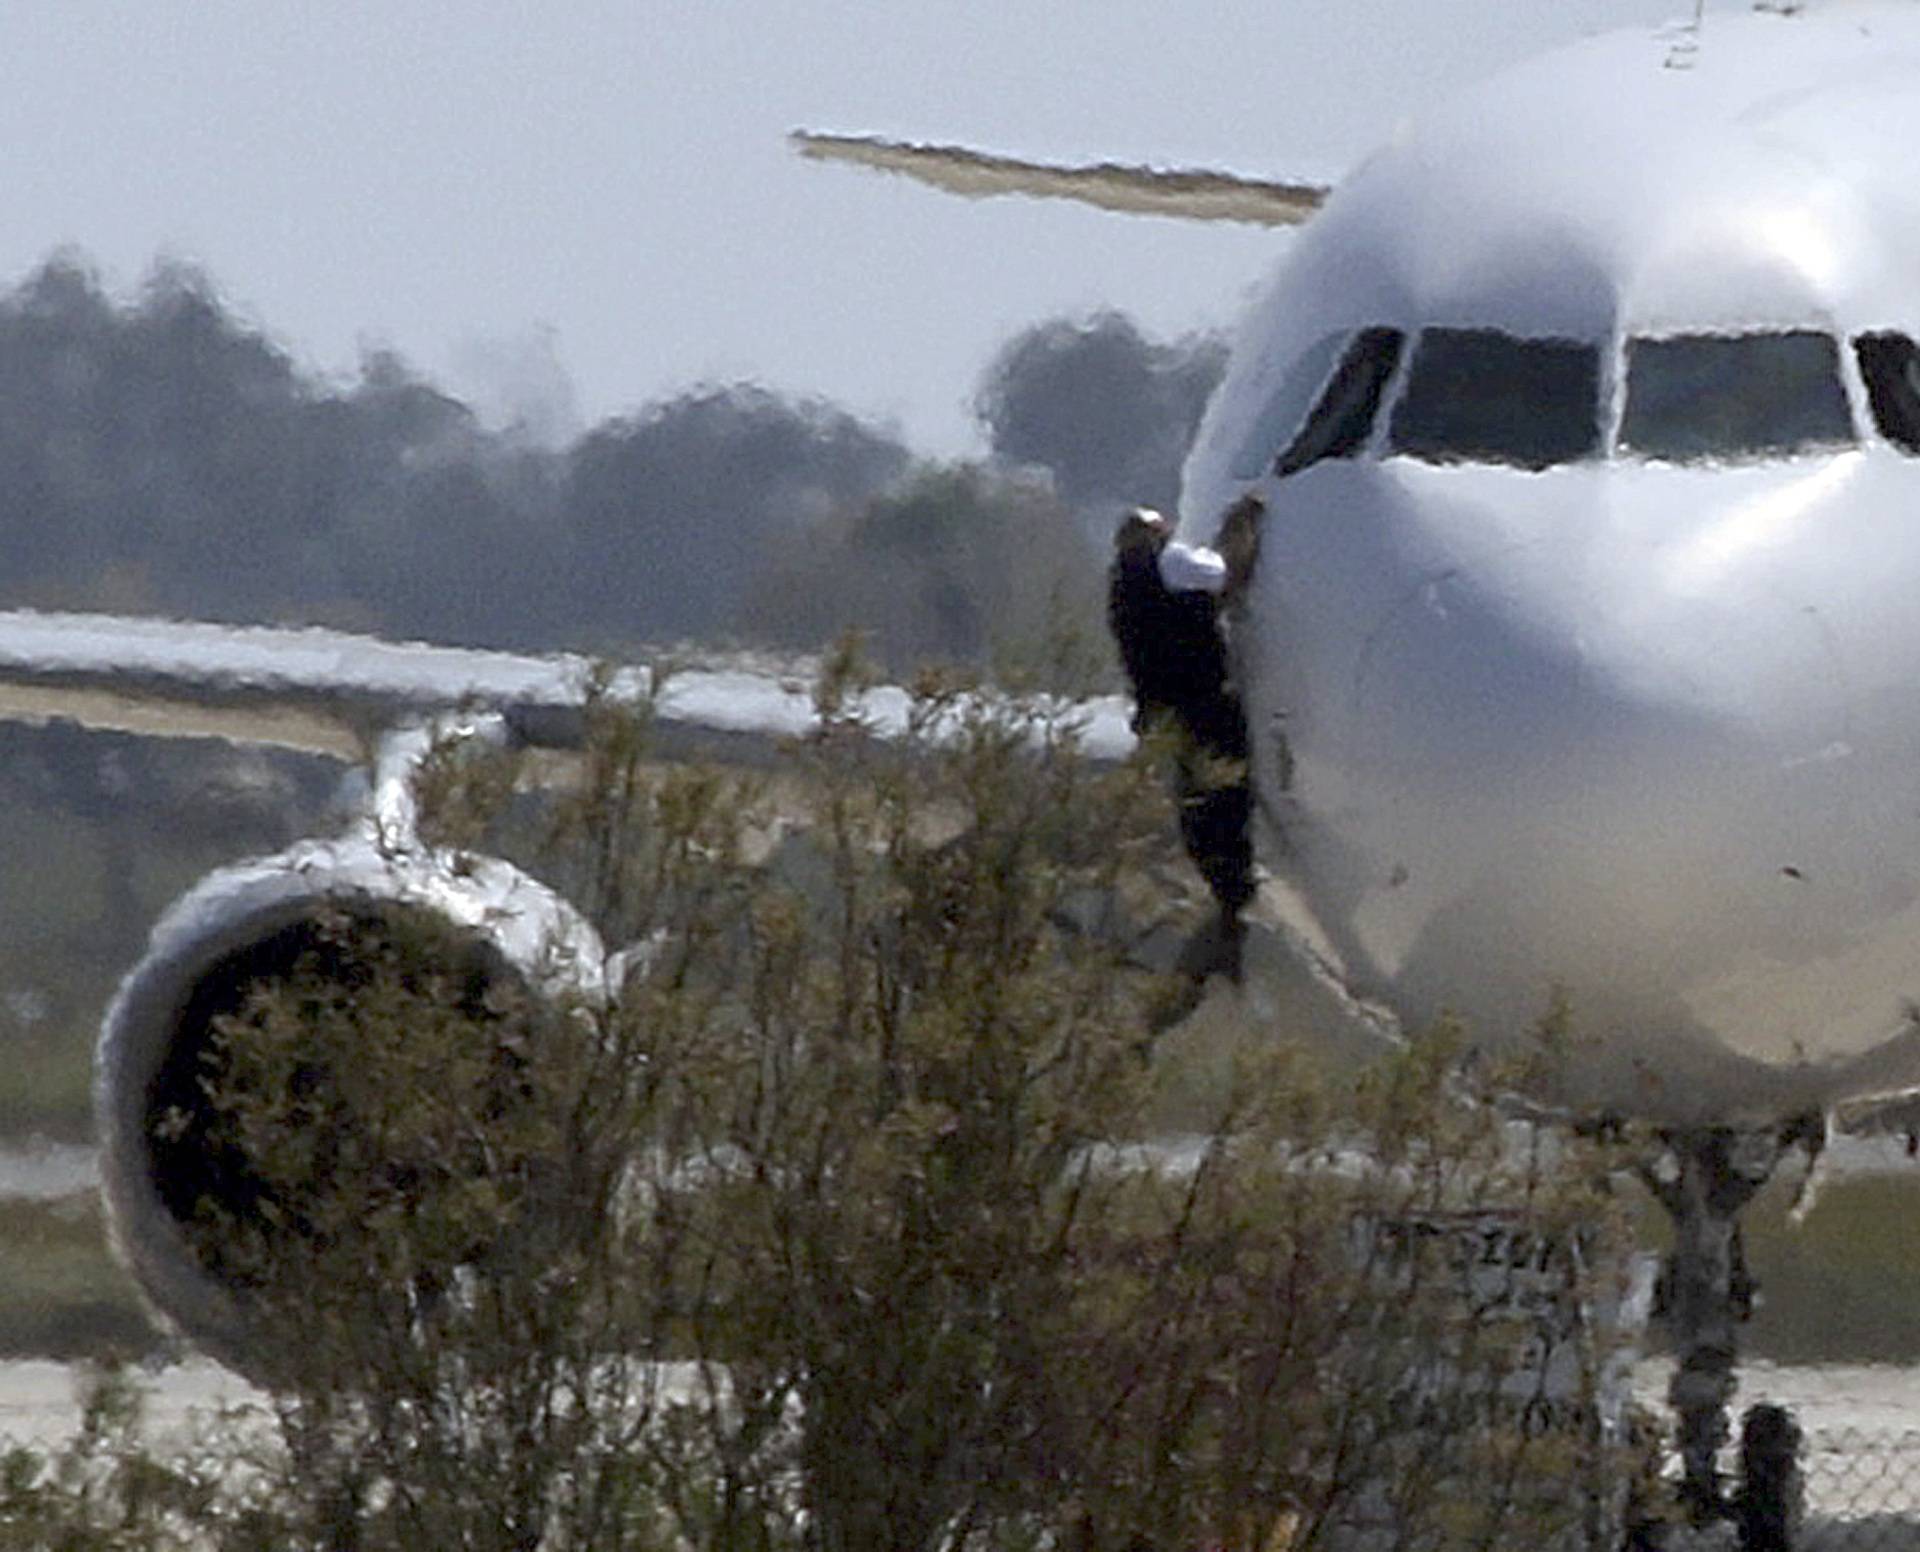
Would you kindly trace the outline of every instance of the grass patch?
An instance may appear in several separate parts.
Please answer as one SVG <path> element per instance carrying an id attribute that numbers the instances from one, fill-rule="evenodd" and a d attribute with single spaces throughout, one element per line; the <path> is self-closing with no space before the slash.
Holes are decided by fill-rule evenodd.
<path id="1" fill-rule="evenodd" d="M 1760 1284 L 1763 1301 L 1745 1335 L 1747 1350 L 1755 1356 L 1796 1364 L 1843 1362 L 1920 1363 L 1920 1239 L 1909 1227 L 1920 1214 L 1920 1170 L 1912 1177 L 1872 1175 L 1829 1181 L 1803 1224 L 1796 1226 L 1787 1220 L 1794 1179 L 1776 1181 L 1745 1217 L 1748 1261 Z"/>
<path id="2" fill-rule="evenodd" d="M 63 1143 L 87 1143 L 93 1136 L 91 1088 L 93 1029 L 88 1027 L 8 1042 L 6 1083 L 0 1087 L 0 1139 L 43 1137 Z"/>
<path id="3" fill-rule="evenodd" d="M 52 1201 L 0 1201 L 0 1357 L 83 1358 L 136 1357 L 152 1351 L 161 1339 L 132 1285 L 107 1248 L 105 1229 L 97 1199 L 89 1193 Z"/>

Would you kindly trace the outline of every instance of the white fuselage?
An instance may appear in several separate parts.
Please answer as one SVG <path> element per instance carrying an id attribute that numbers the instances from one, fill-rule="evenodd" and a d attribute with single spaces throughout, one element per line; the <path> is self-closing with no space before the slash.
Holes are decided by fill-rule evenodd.
<path id="1" fill-rule="evenodd" d="M 1244 335 L 1188 464 L 1181 535 L 1206 541 L 1232 498 L 1252 489 L 1268 504 L 1258 568 L 1234 629 L 1263 805 L 1278 827 L 1269 860 L 1305 894 L 1354 983 L 1417 1025 L 1452 1010 L 1489 1043 L 1511 1043 L 1562 994 L 1574 1024 L 1569 1097 L 1673 1121 L 1776 1116 L 1920 1080 L 1906 1009 L 1920 998 L 1920 176 L 1920 5 L 1837 5 L 1806 14 L 1711 18 L 1695 49 L 1669 36 L 1614 36 L 1549 56 L 1493 82 L 1365 163 L 1303 234 Z"/>

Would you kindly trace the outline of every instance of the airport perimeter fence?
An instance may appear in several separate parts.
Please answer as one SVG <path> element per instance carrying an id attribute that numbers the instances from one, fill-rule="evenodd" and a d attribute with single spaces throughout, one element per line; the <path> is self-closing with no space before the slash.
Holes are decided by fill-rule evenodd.
<path id="1" fill-rule="evenodd" d="M 1800 1552 L 1913 1552 L 1920 1547 L 1920 1427 L 1889 1432 L 1845 1428 L 1810 1430 L 1800 1453 L 1805 1516 L 1792 1546 Z"/>
<path id="2" fill-rule="evenodd" d="M 1775 1528 L 1785 1539 L 1769 1541 L 1764 1534 L 1746 1544 L 1761 1552 L 1920 1552 L 1920 1426 L 1911 1429 L 1875 1430 L 1845 1427 L 1808 1430 L 1799 1453 L 1798 1511 L 1785 1526 Z M 1702 1552 L 1743 1547 L 1740 1531 L 1731 1522 L 1700 1533 L 1676 1529 L 1652 1543 L 1667 1552 Z M 1725 1463 L 1731 1488 L 1738 1490 L 1738 1463 L 1731 1451 Z"/>

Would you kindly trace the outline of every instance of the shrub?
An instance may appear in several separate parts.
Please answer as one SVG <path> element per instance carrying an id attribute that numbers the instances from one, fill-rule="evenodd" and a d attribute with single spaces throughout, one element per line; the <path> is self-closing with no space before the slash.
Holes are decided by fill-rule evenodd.
<path id="1" fill-rule="evenodd" d="M 429 780 L 446 837 L 523 849 L 629 950 L 616 998 L 548 1011 L 485 996 L 439 971 L 447 946 L 397 939 L 376 973 L 342 991 L 323 953 L 227 1024 L 209 1089 L 263 1187 L 259 1214 L 203 1225 L 283 1346 L 274 1439 L 202 1520 L 213 1543 L 371 1547 L 1056 1548 L 1599 1545 L 1617 1508 L 1602 1324 L 1587 1318 L 1618 1269 L 1603 1159 L 1515 1130 L 1454 1096 L 1456 1036 L 1442 1029 L 1355 1086 L 1317 1077 L 1276 1031 L 1250 1030 L 1225 1101 L 1201 1136 L 1154 1136 L 1152 1009 L 1168 988 L 1100 927 L 1173 830 L 1141 767 L 1099 768 L 1079 755 L 1073 707 L 929 677 L 912 693 L 904 737 L 878 738 L 861 718 L 856 667 L 843 655 L 822 676 L 822 728 L 770 774 L 723 773 L 653 760 L 645 711 L 598 704 L 579 780 L 542 810 L 499 773 L 448 763 Z"/>

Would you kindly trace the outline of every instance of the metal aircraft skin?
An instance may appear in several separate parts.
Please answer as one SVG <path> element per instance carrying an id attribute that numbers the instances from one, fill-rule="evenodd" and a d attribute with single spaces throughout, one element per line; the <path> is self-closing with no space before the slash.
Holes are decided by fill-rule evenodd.
<path id="1" fill-rule="evenodd" d="M 1667 1123 L 1765 1121 L 1920 1082 L 1920 362 L 1920 5 L 1838 3 L 1792 14 L 1711 15 L 1702 29 L 1613 35 L 1552 53 L 1497 77 L 1384 147 L 1339 187 L 1297 240 L 1245 328 L 1186 466 L 1181 536 L 1206 542 L 1231 501 L 1251 491 L 1267 504 L 1259 563 L 1233 627 L 1263 803 L 1278 832 L 1267 861 L 1304 896 L 1350 984 L 1415 1024 L 1456 1012 L 1476 1038 L 1514 1037 L 1560 999 L 1572 1020 L 1567 1097 Z"/>

